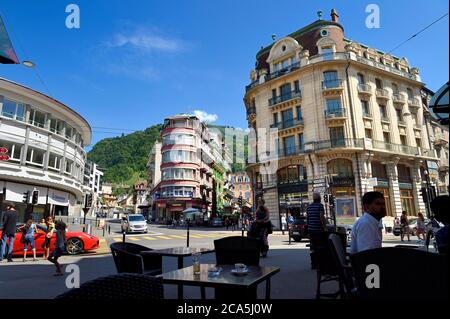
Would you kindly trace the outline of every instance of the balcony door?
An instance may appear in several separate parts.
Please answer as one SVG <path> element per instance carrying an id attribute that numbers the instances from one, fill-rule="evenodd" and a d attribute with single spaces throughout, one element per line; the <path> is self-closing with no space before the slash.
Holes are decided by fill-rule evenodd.
<path id="1" fill-rule="evenodd" d="M 324 83 L 326 88 L 334 88 L 338 86 L 338 75 L 337 71 L 327 71 L 323 73 L 324 77 Z"/>
<path id="2" fill-rule="evenodd" d="M 285 100 L 290 99 L 291 95 L 291 85 L 292 84 L 288 83 L 283 85 L 280 87 L 280 93 L 282 100 Z"/>
<path id="3" fill-rule="evenodd" d="M 291 109 L 289 109 L 282 112 L 283 128 L 288 128 L 293 126 L 293 110 Z"/>
<path id="4" fill-rule="evenodd" d="M 344 128 L 342 127 L 333 127 L 331 128 L 330 129 L 330 135 L 331 147 L 338 147 L 345 146 L 344 132 Z"/>

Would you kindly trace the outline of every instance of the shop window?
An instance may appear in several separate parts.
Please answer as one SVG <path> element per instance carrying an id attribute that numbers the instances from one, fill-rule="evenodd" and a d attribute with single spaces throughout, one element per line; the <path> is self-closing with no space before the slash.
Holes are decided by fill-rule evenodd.
<path id="1" fill-rule="evenodd" d="M 0 141 L 0 147 L 3 147 L 9 150 L 8 151 L 7 155 L 11 158 L 10 159 L 9 161 L 15 162 L 19 162 L 20 161 L 21 151 L 22 145 L 12 143 L 4 141 Z"/>
<path id="2" fill-rule="evenodd" d="M 327 165 L 328 174 L 332 176 L 347 177 L 351 177 L 353 176 L 352 163 L 350 160 L 344 159 L 336 159 L 328 162 Z"/>
<path id="3" fill-rule="evenodd" d="M 411 183 L 412 181 L 410 170 L 410 168 L 405 165 L 399 164 L 398 166 L 397 164 L 398 181 L 400 182 L 407 183 Z"/>
<path id="4" fill-rule="evenodd" d="M 44 156 L 45 152 L 41 150 L 29 147 L 28 150 L 26 160 L 27 164 L 33 165 L 36 166 L 43 166 Z"/>
<path id="5" fill-rule="evenodd" d="M 406 190 L 400 189 L 400 197 L 402 209 L 402 211 L 406 211 L 407 216 L 415 216 L 414 201 L 412 190 Z"/>

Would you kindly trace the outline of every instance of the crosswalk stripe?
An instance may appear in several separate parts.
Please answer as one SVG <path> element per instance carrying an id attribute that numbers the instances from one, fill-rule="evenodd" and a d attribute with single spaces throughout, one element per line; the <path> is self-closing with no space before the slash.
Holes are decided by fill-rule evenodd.
<path id="1" fill-rule="evenodd" d="M 149 236 L 145 236 L 142 238 L 149 240 L 155 240 L 157 239 Z"/>
<path id="2" fill-rule="evenodd" d="M 126 239 L 133 241 L 139 241 L 139 239 L 134 237 L 129 237 Z"/>
<path id="3" fill-rule="evenodd" d="M 160 239 L 172 239 L 172 238 L 164 236 L 154 236 Z"/>
<path id="4" fill-rule="evenodd" d="M 118 242 L 123 240 L 120 238 L 113 238 L 113 241 Z"/>
<path id="5" fill-rule="evenodd" d="M 187 236 L 175 235 L 170 235 L 170 237 L 177 238 L 185 239 L 186 237 Z"/>
<path id="6" fill-rule="evenodd" d="M 198 236 L 200 235 L 190 235 L 190 237 L 195 238 L 205 238 L 200 236 Z"/>

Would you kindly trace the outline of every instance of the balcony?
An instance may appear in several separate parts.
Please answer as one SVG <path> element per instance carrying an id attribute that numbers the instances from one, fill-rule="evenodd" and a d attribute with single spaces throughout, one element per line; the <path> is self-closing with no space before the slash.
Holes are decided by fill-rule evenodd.
<path id="1" fill-rule="evenodd" d="M 272 110 L 276 110 L 284 108 L 286 106 L 292 106 L 300 101 L 302 97 L 301 95 L 301 91 L 297 91 L 293 90 L 292 91 L 278 96 L 273 97 L 268 100 L 269 108 L 270 106 Z"/>
<path id="2" fill-rule="evenodd" d="M 363 117 L 365 118 L 372 119 L 373 118 L 372 114 L 371 114 L 368 112 L 363 112 Z"/>
<path id="3" fill-rule="evenodd" d="M 398 93 L 394 93 L 396 94 L 393 94 L 393 103 L 398 104 L 404 105 L 402 104 L 406 103 L 406 97 L 402 94 Z"/>
<path id="4" fill-rule="evenodd" d="M 258 85 L 259 84 L 259 80 L 256 80 L 250 83 L 250 84 L 246 86 L 246 92 L 250 90 L 252 88 Z"/>
<path id="5" fill-rule="evenodd" d="M 345 123 L 346 117 L 346 111 L 343 107 L 339 109 L 334 109 L 326 110 L 324 111 L 326 123 L 330 126 L 338 125 L 342 125 Z"/>
<path id="6" fill-rule="evenodd" d="M 444 146 L 448 145 L 448 140 L 446 140 L 444 135 L 442 134 L 437 134 L 435 135 L 434 144 L 436 146 Z"/>
<path id="7" fill-rule="evenodd" d="M 437 158 L 436 153 L 434 149 L 430 149 L 420 148 L 420 155 L 424 157 L 428 157 Z"/>
<path id="8" fill-rule="evenodd" d="M 387 101 L 388 99 L 389 101 L 389 92 L 385 89 L 376 89 L 376 98 Z"/>
<path id="9" fill-rule="evenodd" d="M 343 88 L 342 79 L 332 79 L 332 80 L 328 80 L 322 81 L 322 91 L 324 96 L 334 96 L 342 94 Z"/>
<path id="10" fill-rule="evenodd" d="M 381 115 L 381 121 L 386 123 L 390 123 L 391 122 L 390 118 L 384 115 Z"/>
<path id="11" fill-rule="evenodd" d="M 395 144 L 389 143 L 382 141 L 373 140 L 372 143 L 372 147 L 375 149 L 387 151 L 397 153 L 399 153 L 411 155 L 419 155 L 419 148 L 400 144 Z"/>
<path id="12" fill-rule="evenodd" d="M 408 99 L 408 105 L 411 111 L 415 112 L 415 111 L 419 110 L 420 106 L 420 104 L 419 100 L 414 98 L 415 99 Z"/>
<path id="13" fill-rule="evenodd" d="M 277 71 L 272 72 L 272 73 L 267 76 L 267 81 L 290 73 L 300 68 L 300 62 L 296 62 L 287 67 Z"/>
<path id="14" fill-rule="evenodd" d="M 296 130 L 303 128 L 303 119 L 301 118 L 293 118 L 295 119 L 290 119 L 283 122 L 281 122 L 275 123 L 270 125 L 270 128 L 276 128 L 280 131 L 285 130 L 292 128 Z M 289 132 L 291 131 L 293 130 L 289 130 Z"/>
<path id="15" fill-rule="evenodd" d="M 256 118 L 256 107 L 252 106 L 253 107 L 249 107 L 246 112 L 247 114 L 247 120 L 252 121 Z"/>
<path id="16" fill-rule="evenodd" d="M 406 122 L 403 120 L 398 120 L 398 126 L 405 127 L 406 127 Z"/>
<path id="17" fill-rule="evenodd" d="M 306 148 L 308 152 L 322 150 L 338 148 L 364 148 L 364 139 L 344 138 L 340 139 L 326 140 L 315 142 L 311 142 L 307 143 L 308 145 L 307 147 L 305 144 L 305 150 Z"/>
<path id="18" fill-rule="evenodd" d="M 278 149 L 278 157 L 280 158 L 285 157 L 298 155 L 304 153 L 304 146 L 302 145 L 294 145 L 292 146 Z"/>
<path id="19" fill-rule="evenodd" d="M 358 92 L 361 96 L 365 98 L 369 98 L 372 94 L 371 87 L 369 84 L 360 83 L 359 85 L 358 83 Z"/>
<path id="20" fill-rule="evenodd" d="M 414 129 L 417 130 L 422 130 L 422 125 L 420 124 L 414 124 Z"/>

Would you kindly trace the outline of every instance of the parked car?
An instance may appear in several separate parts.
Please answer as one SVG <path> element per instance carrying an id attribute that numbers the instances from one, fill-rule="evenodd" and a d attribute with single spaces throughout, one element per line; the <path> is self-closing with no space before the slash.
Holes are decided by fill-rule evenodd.
<path id="1" fill-rule="evenodd" d="M 146 233 L 148 232 L 148 229 L 147 222 L 143 215 L 139 214 L 128 214 L 122 218 L 121 226 L 123 231 L 127 233 L 133 233 L 137 232 Z"/>
<path id="2" fill-rule="evenodd" d="M 91 251 L 99 248 L 99 239 L 95 236 L 82 232 L 75 232 L 67 231 L 66 234 L 66 253 L 70 255 L 76 255 L 87 251 Z M 15 237 L 12 255 L 15 256 L 23 256 L 24 245 L 22 242 L 23 231 L 18 230 Z M 42 247 L 44 243 L 45 237 L 45 231 L 40 230 L 34 235 L 35 241 L 36 255 L 44 255 L 44 250 Z M 51 239 L 50 246 L 50 252 L 54 251 L 54 246 L 56 239 L 56 233 L 54 233 Z M 32 255 L 33 253 L 31 249 L 27 250 L 27 255 Z M 0 238 L 2 232 L 0 230 Z M 24 224 L 19 224 L 18 227 Z"/>
<path id="3" fill-rule="evenodd" d="M 223 227 L 224 225 L 224 221 L 220 218 L 213 218 L 211 221 L 211 226 L 214 227 Z"/>
<path id="4" fill-rule="evenodd" d="M 290 226 L 290 237 L 295 241 L 300 242 L 303 238 L 307 238 L 308 237 L 307 226 L 306 217 L 301 217 L 303 218 L 298 218 L 294 219 L 294 221 Z"/>

